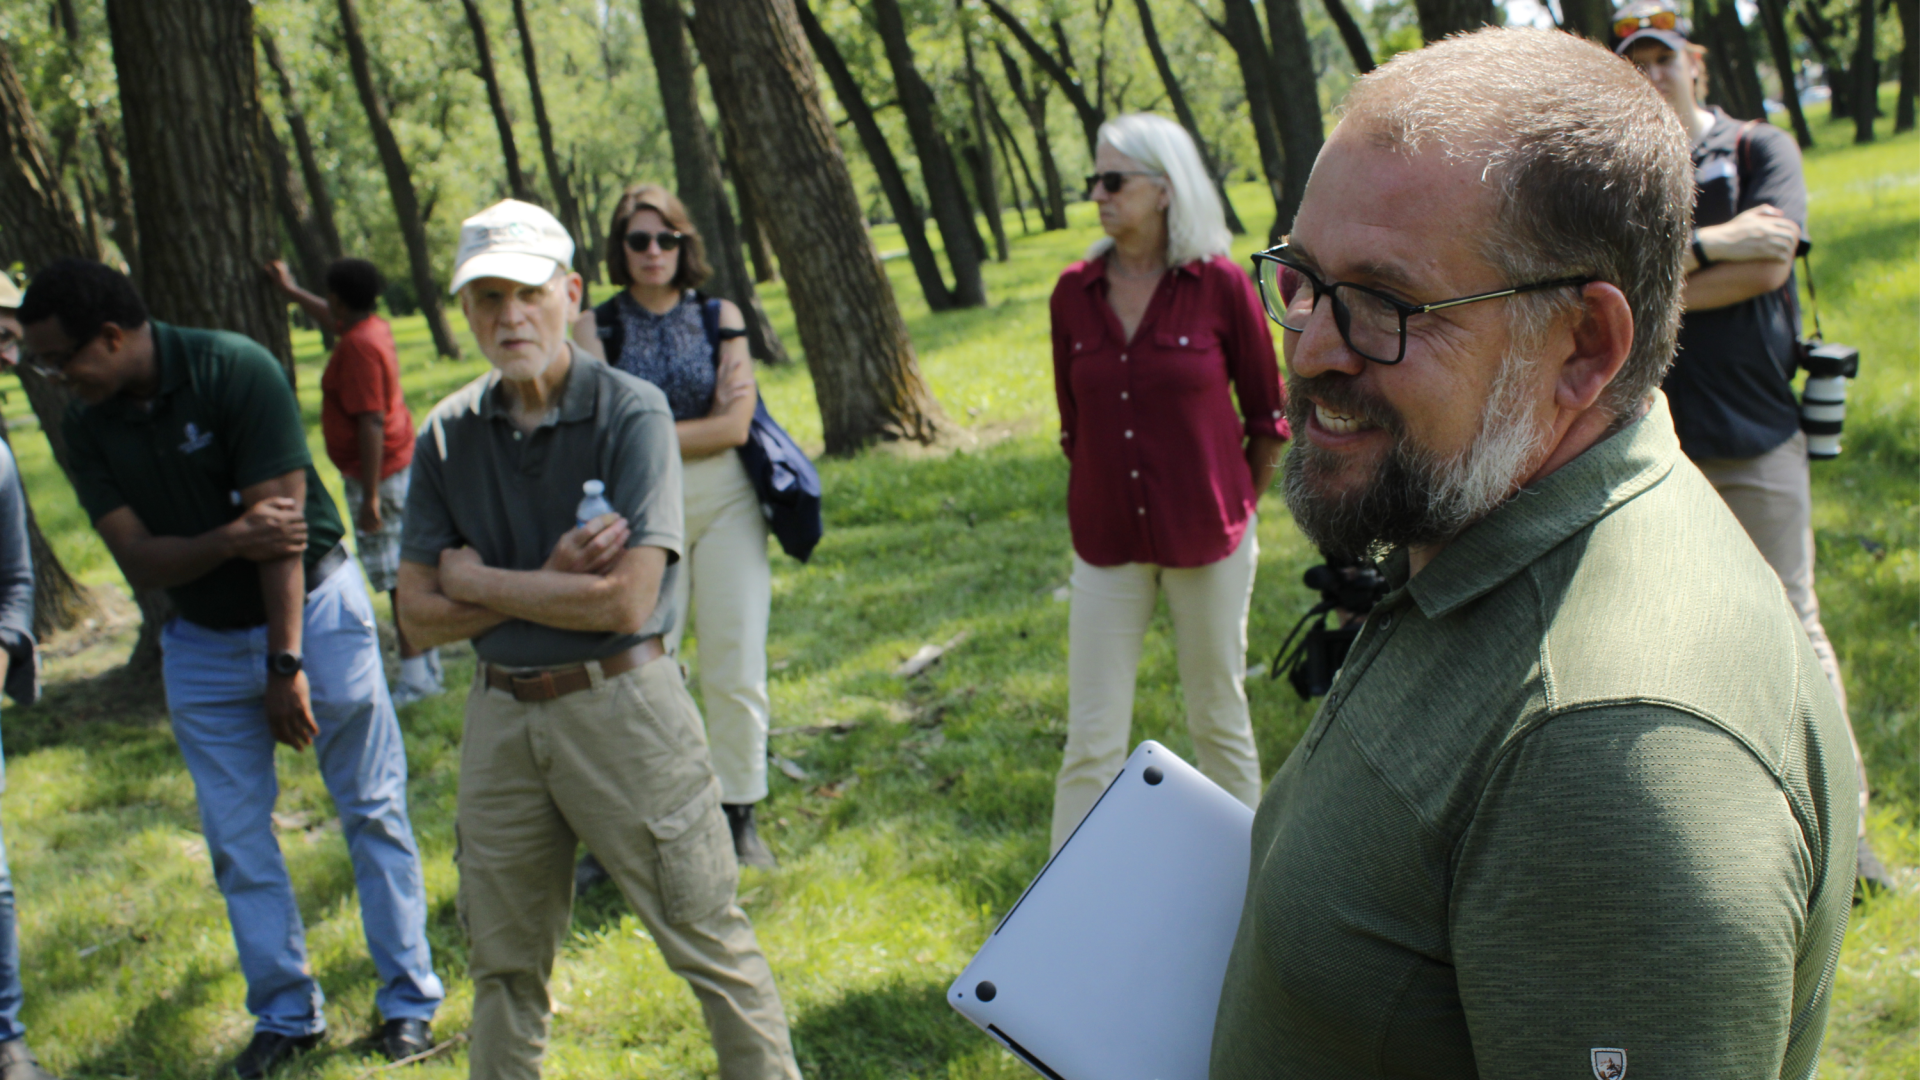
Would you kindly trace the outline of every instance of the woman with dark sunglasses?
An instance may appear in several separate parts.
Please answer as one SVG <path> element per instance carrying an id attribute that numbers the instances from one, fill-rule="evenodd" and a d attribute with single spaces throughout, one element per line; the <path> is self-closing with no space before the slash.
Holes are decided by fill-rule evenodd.
<path id="1" fill-rule="evenodd" d="M 1062 274 L 1051 300 L 1053 352 L 1063 449 L 1071 461 L 1068 507 L 1074 550 L 1071 590 L 1068 737 L 1055 795 L 1052 840 L 1057 851 L 1119 770 L 1128 752 L 1136 673 L 1145 631 L 1162 592 L 1170 609 L 1189 727 L 1199 768 L 1250 807 L 1260 800 L 1261 774 L 1243 685 L 1247 616 L 1258 554 L 1254 513 L 1259 492 L 1267 488 L 1288 430 L 1273 343 L 1252 282 L 1228 254 L 1230 237 L 1217 196 L 1192 140 L 1179 125 L 1160 117 L 1134 113 L 1102 125 L 1089 190 L 1107 235 Z"/>
<path id="2" fill-rule="evenodd" d="M 668 634 L 668 650 L 677 653 L 691 601 L 699 645 L 698 666 L 712 755 L 738 856 L 747 865 L 773 866 L 774 858 L 757 834 L 752 807 L 767 794 L 766 751 L 769 711 L 766 652 L 771 586 L 767 552 L 768 528 L 754 488 L 735 450 L 747 440 L 758 398 L 740 310 L 728 300 L 710 301 L 696 289 L 711 275 L 702 240 L 679 199 L 661 186 L 641 183 L 627 189 L 612 215 L 605 248 L 609 279 L 626 288 L 577 325 L 575 338 L 586 351 L 662 389 L 675 417 L 683 464 L 686 572 L 675 576 L 675 602 L 682 621 Z M 710 338 L 702 309 L 709 303 L 718 304 L 717 335 Z M 612 356 L 602 341 L 618 342 Z"/>

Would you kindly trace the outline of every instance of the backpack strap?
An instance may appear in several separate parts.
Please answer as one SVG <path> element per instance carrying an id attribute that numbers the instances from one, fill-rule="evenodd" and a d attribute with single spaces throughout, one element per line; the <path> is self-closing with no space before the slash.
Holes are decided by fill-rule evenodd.
<path id="1" fill-rule="evenodd" d="M 617 305 L 618 296 L 616 296 L 593 308 L 596 326 L 596 333 L 602 342 L 607 364 L 617 368 L 624 345 L 624 325 L 618 314 Z"/>
<path id="2" fill-rule="evenodd" d="M 714 352 L 714 362 L 717 368 L 719 361 L 719 348 L 724 341 L 746 336 L 747 330 L 740 328 L 724 328 L 720 326 L 722 303 L 721 298 L 709 297 L 704 294 L 696 293 L 701 303 L 701 317 L 707 339 Z"/>

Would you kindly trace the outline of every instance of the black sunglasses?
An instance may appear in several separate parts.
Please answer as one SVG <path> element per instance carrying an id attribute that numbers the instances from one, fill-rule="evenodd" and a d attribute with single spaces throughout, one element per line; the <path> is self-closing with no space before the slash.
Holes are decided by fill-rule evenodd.
<path id="1" fill-rule="evenodd" d="M 1102 185 L 1109 194 L 1117 194 L 1126 183 L 1126 178 L 1130 176 L 1146 176 L 1159 177 L 1162 173 L 1147 171 L 1119 171 L 1115 170 L 1090 174 L 1085 177 L 1085 188 L 1090 194 L 1096 184 Z"/>
<path id="2" fill-rule="evenodd" d="M 1365 286 L 1347 282 L 1322 282 L 1312 271 L 1288 254 L 1289 245 L 1283 244 L 1252 255 L 1263 306 L 1270 318 L 1288 331 L 1302 333 L 1322 294 L 1331 297 L 1335 324 L 1346 346 L 1367 360 L 1390 366 L 1404 359 L 1408 317 L 1472 303 L 1551 288 L 1583 286 L 1598 279 L 1590 277 L 1566 277 L 1417 305 L 1409 304 Z"/>
<path id="3" fill-rule="evenodd" d="M 656 241 L 661 252 L 673 252 L 681 247 L 685 239 L 685 234 L 678 231 L 662 231 L 658 233 L 636 230 L 626 234 L 624 239 L 627 247 L 635 253 L 646 253 Z"/>

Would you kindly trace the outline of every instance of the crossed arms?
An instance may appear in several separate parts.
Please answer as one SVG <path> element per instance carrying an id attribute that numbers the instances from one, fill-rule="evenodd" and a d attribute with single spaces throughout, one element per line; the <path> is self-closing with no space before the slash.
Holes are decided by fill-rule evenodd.
<path id="1" fill-rule="evenodd" d="M 1800 229 L 1793 220 L 1769 204 L 1754 207 L 1721 224 L 1697 229 L 1697 235 L 1712 264 L 1702 268 L 1690 250 L 1682 266 L 1687 275 L 1684 287 L 1685 309 L 1694 312 L 1730 306 L 1780 288 L 1787 282 L 1800 238 Z"/>

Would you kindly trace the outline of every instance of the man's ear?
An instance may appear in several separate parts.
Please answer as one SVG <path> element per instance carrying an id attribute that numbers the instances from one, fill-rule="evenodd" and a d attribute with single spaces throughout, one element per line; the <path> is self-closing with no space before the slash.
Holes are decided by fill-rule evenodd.
<path id="1" fill-rule="evenodd" d="M 126 343 L 128 338 L 127 331 L 116 323 L 109 321 L 102 323 L 96 336 L 102 341 L 104 348 L 109 355 L 117 356 Z"/>
<path id="2" fill-rule="evenodd" d="M 1591 409 L 1607 386 L 1616 378 L 1630 353 L 1634 338 L 1633 314 L 1627 300 L 1619 288 L 1607 282 L 1592 282 L 1582 288 L 1582 311 L 1572 330 L 1573 350 L 1562 362 L 1555 383 L 1555 404 L 1564 411 L 1577 413 Z"/>

